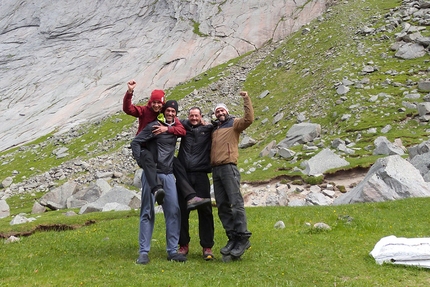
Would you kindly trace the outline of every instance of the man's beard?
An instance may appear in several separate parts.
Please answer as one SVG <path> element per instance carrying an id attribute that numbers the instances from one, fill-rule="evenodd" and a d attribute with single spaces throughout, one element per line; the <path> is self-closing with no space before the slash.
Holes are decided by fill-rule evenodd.
<path id="1" fill-rule="evenodd" d="M 225 116 L 221 116 L 217 119 L 221 122 L 223 122 L 227 120 L 227 117 Z"/>

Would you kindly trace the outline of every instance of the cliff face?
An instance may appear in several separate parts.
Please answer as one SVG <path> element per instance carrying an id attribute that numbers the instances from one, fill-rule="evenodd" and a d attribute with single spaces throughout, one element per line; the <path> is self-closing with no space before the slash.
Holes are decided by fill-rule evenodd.
<path id="1" fill-rule="evenodd" d="M 65 131 L 70 127 L 91 119 L 99 118 L 121 109 L 123 95 L 126 90 L 126 81 L 133 78 L 138 82 L 135 95 L 137 99 L 145 98 L 153 88 L 167 89 L 212 67 L 260 47 L 269 40 L 277 41 L 284 38 L 324 12 L 326 1 L 284 0 L 211 1 L 197 0 L 184 1 L 172 0 L 71 1 L 67 0 L 59 1 L 15 1 L 7 0 L 0 3 L 0 123 L 0 151 L 34 139 L 57 129 Z"/>

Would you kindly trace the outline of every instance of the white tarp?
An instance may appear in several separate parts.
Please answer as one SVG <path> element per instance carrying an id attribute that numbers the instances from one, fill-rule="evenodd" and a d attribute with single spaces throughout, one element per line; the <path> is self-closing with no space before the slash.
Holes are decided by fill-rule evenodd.
<path id="1" fill-rule="evenodd" d="M 409 265 L 418 266 L 426 268 L 430 268 L 430 238 L 398 238 L 393 235 L 382 238 L 379 242 L 378 242 L 370 253 L 375 259 L 378 264 L 388 263 L 404 265 Z"/>

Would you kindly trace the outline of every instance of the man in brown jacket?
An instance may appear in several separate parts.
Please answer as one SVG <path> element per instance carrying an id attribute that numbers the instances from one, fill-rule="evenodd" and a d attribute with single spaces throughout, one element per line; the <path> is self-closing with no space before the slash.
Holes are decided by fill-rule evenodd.
<path id="1" fill-rule="evenodd" d="M 220 253 L 224 256 L 231 256 L 238 259 L 251 245 L 249 239 L 252 233 L 247 228 L 247 221 L 243 198 L 240 191 L 240 174 L 237 168 L 238 156 L 239 156 L 238 147 L 240 133 L 253 123 L 254 118 L 254 114 L 251 100 L 246 91 L 239 92 L 244 101 L 244 118 L 236 118 L 229 115 L 228 108 L 223 104 L 217 104 L 214 110 L 215 115 L 217 119 L 214 125 L 214 130 L 212 135 L 211 164 L 213 168 L 212 173 L 215 197 L 218 210 L 218 214 L 227 235 L 228 241 L 225 247 L 221 248 Z"/>

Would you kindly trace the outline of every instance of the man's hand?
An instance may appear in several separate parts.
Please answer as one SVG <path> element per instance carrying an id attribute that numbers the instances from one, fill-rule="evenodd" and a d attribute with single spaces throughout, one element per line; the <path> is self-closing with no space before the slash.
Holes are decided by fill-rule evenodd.
<path id="1" fill-rule="evenodd" d="M 168 131 L 168 127 L 167 126 L 159 125 L 155 125 L 153 126 L 152 127 L 152 133 L 155 135 L 162 134 L 160 133 L 166 132 Z"/>
<path id="2" fill-rule="evenodd" d="M 247 91 L 241 91 L 240 94 L 240 96 L 244 97 L 248 95 Z"/>
<path id="3" fill-rule="evenodd" d="M 133 93 L 134 89 L 136 85 L 136 84 L 135 80 L 129 80 L 131 81 L 127 82 L 128 89 L 128 93 Z"/>

